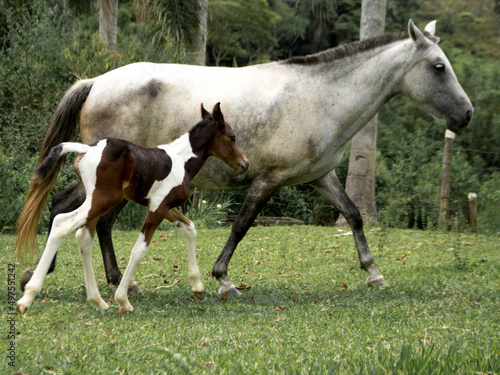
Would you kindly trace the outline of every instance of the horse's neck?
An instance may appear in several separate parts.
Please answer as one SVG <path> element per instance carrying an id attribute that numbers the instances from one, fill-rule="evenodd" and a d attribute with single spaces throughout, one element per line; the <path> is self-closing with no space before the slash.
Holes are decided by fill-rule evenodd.
<path id="1" fill-rule="evenodd" d="M 363 110 L 373 107 L 379 107 L 385 103 L 387 97 L 391 97 L 399 93 L 399 83 L 408 66 L 408 58 L 409 54 L 406 48 L 405 41 L 399 41 L 387 45 L 378 47 L 371 50 L 360 52 L 354 55 L 327 62 L 303 66 L 304 74 L 312 76 L 324 76 L 326 84 L 330 86 L 333 92 L 351 93 L 356 100 L 344 104 L 355 106 L 362 106 Z"/>
<path id="2" fill-rule="evenodd" d="M 401 92 L 401 82 L 409 64 L 408 60 L 409 52 L 404 50 L 406 47 L 403 40 L 373 50 L 362 52 L 356 55 L 341 59 L 303 67 L 310 70 L 306 74 L 311 77 L 322 75 L 327 77 L 324 82 L 326 91 L 319 94 L 328 96 L 334 105 L 328 106 L 329 118 L 336 119 L 337 124 L 344 124 L 346 128 L 340 131 L 342 133 L 341 137 L 346 141 L 356 134 L 380 109 L 389 99 Z"/>

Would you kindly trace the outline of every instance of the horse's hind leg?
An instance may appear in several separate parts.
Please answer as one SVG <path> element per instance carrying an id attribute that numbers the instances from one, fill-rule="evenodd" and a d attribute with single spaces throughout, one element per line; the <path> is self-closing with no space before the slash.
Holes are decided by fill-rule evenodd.
<path id="1" fill-rule="evenodd" d="M 51 263 L 58 248 L 65 237 L 77 228 L 85 224 L 88 210 L 83 207 L 70 213 L 60 214 L 55 217 L 46 245 L 40 260 L 30 280 L 26 285 L 23 297 L 17 303 L 17 310 L 21 313 L 25 313 L 40 290 Z"/>
<path id="2" fill-rule="evenodd" d="M 272 176 L 261 175 L 254 180 L 236 219 L 231 228 L 231 234 L 213 268 L 212 275 L 217 278 L 221 285 L 218 293 L 228 296 L 237 296 L 241 294 L 230 280 L 228 276 L 227 269 L 230 260 L 238 244 L 245 235 L 257 216 L 271 197 L 280 187 L 279 183 L 273 180 Z"/>
<path id="3" fill-rule="evenodd" d="M 193 293 L 195 297 L 201 299 L 203 298 L 204 288 L 201 279 L 199 268 L 197 262 L 195 244 L 197 235 L 194 224 L 183 215 L 176 209 L 172 209 L 167 214 L 165 218 L 170 221 L 179 228 L 183 234 L 187 244 L 188 256 L 188 277 L 191 284 Z"/>
<path id="4" fill-rule="evenodd" d="M 122 275 L 117 264 L 116 257 L 112 240 L 112 228 L 119 213 L 127 203 L 127 199 L 123 201 L 112 209 L 107 213 L 99 218 L 96 228 L 104 264 L 107 282 L 114 285 L 119 285 L 122 278 Z M 140 290 L 136 282 L 131 281 L 129 288 L 129 292 L 139 292 Z"/>
<path id="5" fill-rule="evenodd" d="M 107 310 L 109 307 L 100 295 L 93 270 L 91 257 L 92 251 L 94 230 L 97 220 L 96 219 L 79 228 L 75 235 L 78 243 L 80 254 L 81 254 L 87 293 L 87 300 L 99 310 Z"/>
<path id="6" fill-rule="evenodd" d="M 373 257 L 371 253 L 364 234 L 362 218 L 357 208 L 348 196 L 340 182 L 334 171 L 333 171 L 311 184 L 343 214 L 352 229 L 354 238 L 358 252 L 360 268 L 368 272 L 369 276 L 366 282 L 369 286 L 383 286 L 388 285 L 374 263 Z"/>
<path id="7" fill-rule="evenodd" d="M 85 199 L 85 191 L 80 183 L 78 183 L 69 188 L 54 194 L 52 201 L 52 206 L 50 211 L 49 236 L 53 221 L 56 216 L 62 213 L 67 213 L 75 210 L 82 205 Z M 25 269 L 20 278 L 20 285 L 21 291 L 24 291 L 25 286 L 30 280 L 34 271 L 33 269 Z M 55 268 L 57 253 L 56 253 L 51 261 L 49 268 L 47 273 L 52 273 Z"/>
<path id="8" fill-rule="evenodd" d="M 145 255 L 149 244 L 154 233 L 166 215 L 166 210 L 165 212 L 160 205 L 160 209 L 154 212 L 148 211 L 146 218 L 138 238 L 132 250 L 128 264 L 115 294 L 115 299 L 124 312 L 132 312 L 133 308 L 128 299 L 127 291 L 133 276 L 137 267 Z"/>

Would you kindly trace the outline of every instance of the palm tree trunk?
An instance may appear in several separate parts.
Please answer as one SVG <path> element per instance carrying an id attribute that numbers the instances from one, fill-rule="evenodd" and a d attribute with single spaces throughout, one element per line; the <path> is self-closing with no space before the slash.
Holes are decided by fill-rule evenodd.
<path id="1" fill-rule="evenodd" d="M 99 16 L 99 35 L 106 45 L 108 51 L 113 52 L 116 44 L 117 34 L 117 24 L 118 4 L 118 0 L 99 0 L 99 7 L 100 11 Z"/>

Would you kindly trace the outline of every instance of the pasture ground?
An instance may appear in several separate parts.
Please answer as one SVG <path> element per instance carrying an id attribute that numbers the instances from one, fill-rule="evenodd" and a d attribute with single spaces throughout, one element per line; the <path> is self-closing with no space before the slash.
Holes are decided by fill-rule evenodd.
<path id="1" fill-rule="evenodd" d="M 353 238 L 335 228 L 302 226 L 298 227 L 253 227 L 235 252 L 229 271 L 233 282 L 244 289 L 242 298 L 227 299 L 217 295 L 218 283 L 208 274 L 229 234 L 230 228 L 198 230 L 198 258 L 207 295 L 203 301 L 192 299 L 188 281 L 185 242 L 178 230 L 159 231 L 135 276 L 142 292 L 131 297 L 135 312 L 121 316 L 112 298 L 117 287 L 106 285 L 100 252 L 96 242 L 93 257 L 99 287 L 111 310 L 105 313 L 97 312 L 86 300 L 82 266 L 73 235 L 65 241 L 60 250 L 56 272 L 47 277 L 43 289 L 25 316 L 11 314 L 7 296 L 9 265 L 16 261 L 14 250 L 15 236 L 0 235 L 1 273 L 3 277 L 0 305 L 2 319 L 0 373 L 7 374 L 86 374 L 170 374 L 174 373 L 261 374 L 500 374 L 500 267 L 499 238 L 429 231 L 365 228 L 377 265 L 391 286 L 384 288 L 370 288 L 365 285 L 367 275 L 359 270 Z M 138 232 L 114 231 L 114 237 L 120 265 L 125 267 Z M 14 366 L 9 366 L 10 329 L 13 315 L 15 327 Z M 16 286 L 23 266 L 15 264 Z M 40 236 L 40 249 L 46 236 Z"/>

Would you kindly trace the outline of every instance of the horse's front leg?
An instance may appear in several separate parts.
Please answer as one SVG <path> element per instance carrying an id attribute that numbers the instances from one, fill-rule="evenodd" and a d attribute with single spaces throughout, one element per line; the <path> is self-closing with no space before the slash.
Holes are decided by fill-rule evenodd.
<path id="1" fill-rule="evenodd" d="M 366 282 L 369 286 L 384 286 L 388 285 L 374 263 L 373 257 L 371 253 L 364 234 L 362 218 L 358 209 L 348 196 L 335 173 L 334 170 L 312 184 L 322 196 L 333 204 L 344 216 L 352 229 L 355 242 L 358 252 L 360 268 L 368 272 L 369 276 Z"/>
<path id="2" fill-rule="evenodd" d="M 172 209 L 167 214 L 166 218 L 180 229 L 186 241 L 188 253 L 188 277 L 191 284 L 193 293 L 196 298 L 203 299 L 204 289 L 201 279 L 199 268 L 197 262 L 195 244 L 197 234 L 193 223 L 183 215 L 176 209 Z"/>
<path id="3" fill-rule="evenodd" d="M 138 238 L 132 250 L 128 264 L 115 294 L 115 299 L 124 312 L 133 312 L 133 307 L 129 302 L 127 294 L 128 288 L 132 280 L 134 274 L 137 267 L 144 257 L 152 237 L 154 233 L 162 221 L 166 214 L 166 210 L 161 209 L 161 205 L 160 208 L 154 212 L 148 211 L 147 215 Z"/>
<path id="4" fill-rule="evenodd" d="M 280 185 L 271 176 L 265 175 L 261 175 L 254 179 L 254 180 L 236 219 L 231 228 L 231 234 L 213 268 L 212 275 L 217 278 L 221 285 L 218 293 L 228 296 L 239 296 L 241 294 L 230 280 L 227 272 L 227 268 L 231 258 L 238 244 L 243 238 L 260 212 L 273 194 L 279 189 Z"/>

